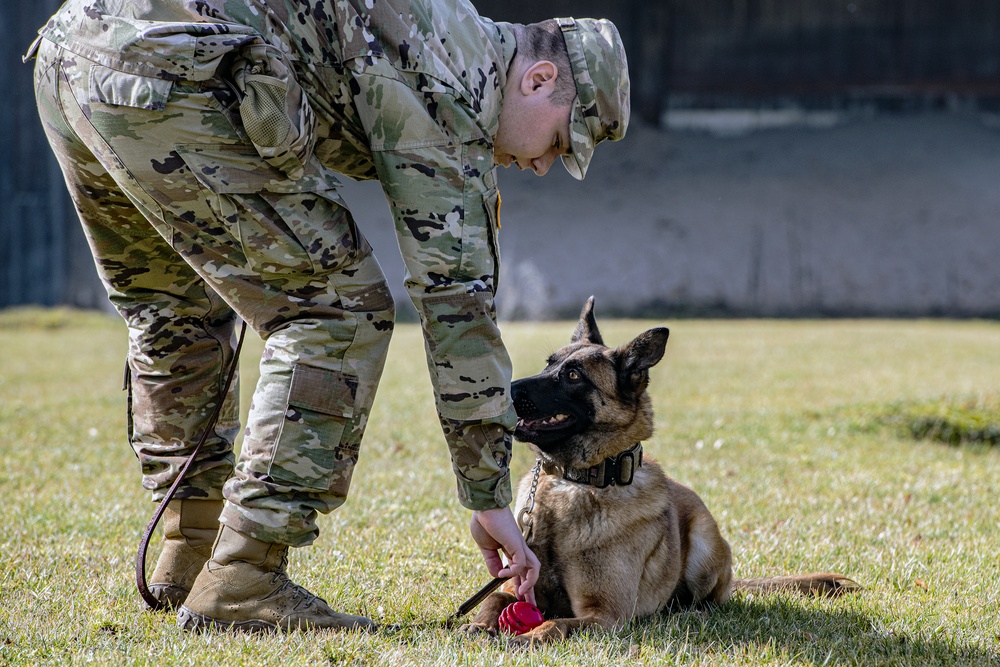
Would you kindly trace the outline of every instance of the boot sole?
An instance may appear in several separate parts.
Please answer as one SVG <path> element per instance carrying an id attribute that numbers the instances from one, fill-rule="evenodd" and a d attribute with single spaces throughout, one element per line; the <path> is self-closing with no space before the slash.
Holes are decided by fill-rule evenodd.
<path id="1" fill-rule="evenodd" d="M 293 625 L 282 626 L 259 619 L 252 619 L 244 621 L 225 621 L 213 618 L 193 611 L 185 606 L 181 606 L 178 612 L 177 623 L 182 630 L 193 632 L 203 632 L 212 631 L 258 633 L 290 632 L 316 630 L 323 630 L 377 632 L 380 628 L 377 624 L 366 625 L 360 624 L 356 627 L 340 626 L 319 626 L 306 623 L 297 623 Z"/>
<path id="2" fill-rule="evenodd" d="M 280 630 L 279 626 L 259 619 L 254 619 L 243 621 L 226 621 L 215 619 L 193 611 L 185 606 L 181 606 L 178 612 L 177 621 L 178 626 L 185 631 L 196 632 L 218 631 L 255 632 L 276 632 Z"/>

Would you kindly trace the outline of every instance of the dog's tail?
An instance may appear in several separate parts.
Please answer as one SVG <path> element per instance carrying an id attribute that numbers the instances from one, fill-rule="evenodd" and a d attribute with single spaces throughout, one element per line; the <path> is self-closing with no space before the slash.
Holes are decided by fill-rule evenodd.
<path id="1" fill-rule="evenodd" d="M 735 579 L 733 583 L 734 590 L 762 593 L 787 590 L 800 592 L 805 595 L 837 597 L 841 595 L 860 591 L 863 587 L 851 579 L 841 574 L 826 572 L 795 575 L 744 579 Z"/>

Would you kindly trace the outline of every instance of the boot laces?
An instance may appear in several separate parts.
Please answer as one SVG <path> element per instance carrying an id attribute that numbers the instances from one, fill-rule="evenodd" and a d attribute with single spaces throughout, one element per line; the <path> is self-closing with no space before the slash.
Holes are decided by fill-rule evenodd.
<path id="1" fill-rule="evenodd" d="M 314 594 L 304 587 L 294 582 L 283 572 L 276 572 L 272 581 L 280 584 L 276 590 L 267 597 L 283 597 L 289 600 L 293 610 L 299 610 L 311 608 L 322 604 L 326 604 L 325 600 Z"/>

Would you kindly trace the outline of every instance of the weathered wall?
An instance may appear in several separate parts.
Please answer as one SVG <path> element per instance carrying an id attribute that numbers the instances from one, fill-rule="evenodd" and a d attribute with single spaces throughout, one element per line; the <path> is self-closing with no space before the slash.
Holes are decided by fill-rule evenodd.
<path id="1" fill-rule="evenodd" d="M 830 314 L 997 315 L 1000 280 L 993 254 L 998 246 L 997 134 L 972 117 L 917 114 L 853 122 L 822 132 L 789 129 L 724 140 L 690 133 L 658 133 L 636 126 L 622 144 L 601 150 L 592 175 L 583 186 L 556 172 L 540 181 L 529 175 L 504 173 L 504 283 L 500 300 L 505 316 L 547 316 L 572 312 L 587 293 L 603 294 L 620 312 L 671 311 L 752 314 Z M 1000 93 L 1000 3 L 971 0 L 672 0 L 611 2 L 607 0 L 478 0 L 482 13 L 504 20 L 532 21 L 555 15 L 605 15 L 617 21 L 629 46 L 637 115 L 656 120 L 678 116 L 673 128 L 688 122 L 673 111 L 684 107 L 745 105 L 856 108 L 855 101 L 876 100 L 878 109 L 928 109 L 944 104 L 966 109 L 995 109 Z M 58 5 L 57 0 L 7 0 L 14 5 L 0 15 L 0 115 L 7 124 L 6 159 L 0 162 L 0 307 L 29 303 L 106 307 L 102 289 L 37 120 L 30 89 L 31 67 L 19 62 L 35 31 Z M 354 185 L 347 187 L 395 285 L 401 276 L 379 193 Z"/>
<path id="2" fill-rule="evenodd" d="M 977 0 L 683 0 L 630 0 L 614 3 L 597 0 L 551 0 L 542 4 L 528 0 L 482 0 L 477 4 L 485 15 L 522 22 L 541 20 L 551 15 L 603 15 L 617 22 L 628 47 L 638 109 L 647 120 L 656 122 L 664 109 L 804 102 L 813 105 L 841 105 L 873 99 L 885 107 L 932 106 L 953 94 L 1000 99 L 1000 3 Z"/>
<path id="3" fill-rule="evenodd" d="M 829 129 L 785 128 L 723 138 L 695 132 L 667 133 L 637 127 L 620 143 L 600 146 L 585 182 L 575 182 L 558 165 L 543 178 L 506 169 L 499 178 L 503 199 L 501 242 L 503 259 L 498 306 L 504 318 L 548 318 L 574 316 L 588 295 L 597 295 L 603 313 L 656 315 L 787 316 L 1000 316 L 1000 125 L 989 126 L 976 114 L 933 113 L 848 119 Z M 366 234 L 370 236 L 399 299 L 406 298 L 399 286 L 402 274 L 381 192 L 367 184 L 350 184 L 346 194 Z"/>
<path id="4" fill-rule="evenodd" d="M 37 30 L 60 4 L 55 0 L 14 0 L 15 8 L 0 11 L 0 82 L 0 115 L 5 125 L 5 159 L 0 162 L 0 307 L 21 304 L 70 304 L 88 308 L 105 307 L 106 297 L 95 271 L 56 162 L 51 156 L 35 110 L 32 89 L 32 66 L 21 62 Z"/>

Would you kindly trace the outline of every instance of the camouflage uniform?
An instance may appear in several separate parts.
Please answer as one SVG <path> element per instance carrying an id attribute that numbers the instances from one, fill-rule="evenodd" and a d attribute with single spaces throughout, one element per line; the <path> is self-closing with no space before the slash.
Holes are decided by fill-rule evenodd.
<path id="1" fill-rule="evenodd" d="M 69 0 L 42 30 L 35 76 L 40 116 L 63 171 L 110 298 L 130 326 L 129 370 L 133 392 L 131 441 L 143 467 L 144 485 L 159 499 L 189 454 L 219 396 L 233 348 L 236 313 L 266 341 L 239 462 L 224 489 L 223 523 L 263 541 L 304 546 L 316 536 L 315 513 L 331 511 L 345 500 L 393 326 L 393 305 L 381 270 L 340 196 L 335 172 L 381 182 L 393 214 L 410 296 L 421 315 L 427 358 L 443 430 L 450 449 L 461 503 L 472 510 L 504 507 L 511 501 L 508 463 L 514 414 L 509 398 L 510 362 L 496 325 L 494 302 L 498 268 L 497 225 L 499 202 L 492 148 L 506 75 L 515 47 L 511 26 L 481 18 L 469 3 L 428 0 L 316 0 Z M 218 424 L 178 496 L 217 498 L 231 470 L 238 414 L 234 387 Z M 585 151 L 586 114 L 577 109 L 572 142 Z M 623 125 L 590 138 L 591 145 L 624 129 Z"/>

